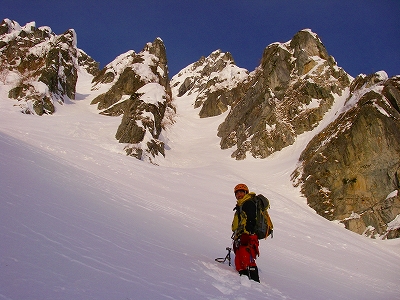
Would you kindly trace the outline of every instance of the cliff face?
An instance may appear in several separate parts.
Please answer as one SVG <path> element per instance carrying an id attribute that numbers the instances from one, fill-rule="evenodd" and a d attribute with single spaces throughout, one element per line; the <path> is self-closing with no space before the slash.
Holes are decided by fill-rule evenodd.
<path id="1" fill-rule="evenodd" d="M 400 92 L 400 77 L 388 79 L 382 72 L 368 76 L 359 76 L 352 83 L 349 96 L 339 117 L 319 134 L 313 138 L 301 155 L 300 160 L 301 164 L 293 174 L 297 181 L 310 206 L 319 214 L 330 220 L 338 220 L 344 224 L 346 228 L 361 234 L 391 238 L 398 237 L 400 232 L 398 228 L 394 228 L 390 225 L 400 213 L 400 198 L 398 194 L 400 170 L 400 114 L 399 110 Z"/>
<path id="2" fill-rule="evenodd" d="M 243 95 L 232 108 L 226 119 L 219 127 L 218 134 L 221 139 L 221 149 L 237 147 L 231 156 L 237 159 L 244 159 L 248 153 L 257 158 L 265 158 L 277 151 L 292 144 L 297 136 L 303 132 L 312 130 L 322 119 L 327 110 L 332 106 L 335 96 L 340 95 L 350 83 L 350 78 L 335 62 L 328 54 L 322 43 L 316 35 L 308 30 L 303 30 L 296 34 L 292 40 L 286 43 L 276 43 L 269 46 L 265 49 L 262 58 L 261 64 L 250 76 L 247 83 L 242 91 Z"/>

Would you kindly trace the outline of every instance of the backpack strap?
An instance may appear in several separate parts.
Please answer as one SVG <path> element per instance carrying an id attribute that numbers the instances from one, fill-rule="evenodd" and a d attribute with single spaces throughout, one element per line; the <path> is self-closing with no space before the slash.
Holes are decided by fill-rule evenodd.
<path id="1" fill-rule="evenodd" d="M 231 237 L 234 241 L 238 240 L 241 234 L 242 233 L 244 228 L 243 227 L 241 224 L 241 219 L 242 207 L 238 205 L 236 205 L 233 209 L 234 212 L 235 210 L 235 216 L 237 219 L 237 227 L 235 231 L 233 233 Z"/>

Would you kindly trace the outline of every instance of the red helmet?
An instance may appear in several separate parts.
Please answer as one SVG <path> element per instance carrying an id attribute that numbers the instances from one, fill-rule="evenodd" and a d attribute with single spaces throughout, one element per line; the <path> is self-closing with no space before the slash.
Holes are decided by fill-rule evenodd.
<path id="1" fill-rule="evenodd" d="M 242 190 L 246 192 L 247 193 L 249 193 L 249 191 L 248 187 L 244 184 L 239 184 L 237 185 L 236 185 L 234 189 L 234 193 L 235 193 L 239 190 Z"/>

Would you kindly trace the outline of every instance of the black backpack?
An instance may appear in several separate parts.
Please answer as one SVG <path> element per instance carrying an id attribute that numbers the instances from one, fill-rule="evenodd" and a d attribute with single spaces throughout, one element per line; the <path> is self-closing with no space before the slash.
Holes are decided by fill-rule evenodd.
<path id="1" fill-rule="evenodd" d="M 255 232 L 257 235 L 259 240 L 260 239 L 266 239 L 270 234 L 272 239 L 273 235 L 273 225 L 271 219 L 269 215 L 268 210 L 270 207 L 269 200 L 264 196 L 260 194 L 255 196 L 254 196 L 252 200 L 255 203 L 256 207 L 256 219 Z"/>

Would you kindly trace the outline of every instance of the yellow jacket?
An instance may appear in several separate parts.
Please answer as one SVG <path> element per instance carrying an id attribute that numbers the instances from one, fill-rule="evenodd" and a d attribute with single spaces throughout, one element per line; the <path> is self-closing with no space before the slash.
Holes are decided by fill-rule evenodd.
<path id="1" fill-rule="evenodd" d="M 247 216 L 246 212 L 241 209 L 239 211 L 239 207 L 243 207 L 241 206 L 247 201 L 252 199 L 255 195 L 255 193 L 251 192 L 247 194 L 241 199 L 237 200 L 236 206 L 235 208 L 235 212 L 232 223 L 233 238 L 235 239 L 239 237 L 242 233 L 246 233 L 249 234 L 249 233 L 246 229 L 247 220 Z M 240 212 L 240 217 L 239 215 Z"/>

